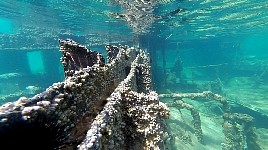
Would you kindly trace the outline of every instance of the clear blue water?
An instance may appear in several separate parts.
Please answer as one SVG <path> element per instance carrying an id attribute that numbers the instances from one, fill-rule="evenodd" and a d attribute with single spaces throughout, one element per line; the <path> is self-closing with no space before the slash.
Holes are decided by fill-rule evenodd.
<path id="1" fill-rule="evenodd" d="M 58 45 L 58 39 L 70 38 L 92 49 L 104 52 L 104 44 L 125 44 L 140 47 L 147 50 L 150 54 L 152 61 L 152 71 L 155 90 L 160 93 L 197 92 L 209 90 L 227 97 L 233 105 L 234 111 L 250 114 L 255 117 L 254 123 L 262 146 L 265 150 L 268 137 L 268 106 L 267 102 L 268 82 L 268 2 L 264 0 L 242 0 L 236 1 L 226 0 L 222 1 L 212 0 L 155 0 L 149 5 L 136 1 L 125 0 L 129 5 L 122 0 L 2 0 L 0 4 L 0 104 L 15 100 L 21 96 L 32 96 L 42 91 L 52 84 L 64 80 L 63 73 L 59 60 L 61 56 Z M 189 148 L 187 149 L 198 149 L 195 147 Z M 178 117 L 175 112 L 174 118 Z"/>

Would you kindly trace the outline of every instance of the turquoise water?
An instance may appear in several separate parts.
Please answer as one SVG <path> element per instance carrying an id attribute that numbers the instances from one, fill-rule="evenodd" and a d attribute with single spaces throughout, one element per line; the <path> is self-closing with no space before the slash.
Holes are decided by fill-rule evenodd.
<path id="1" fill-rule="evenodd" d="M 253 123 L 258 137 L 258 141 L 263 149 L 268 148 L 268 106 L 267 102 L 268 96 L 268 44 L 268 2 L 264 0 L 242 0 L 236 1 L 226 0 L 222 1 L 210 0 L 155 0 L 148 4 L 141 1 L 119 0 L 45 0 L 41 1 L 35 0 L 1 0 L 0 5 L 0 104 L 15 100 L 21 96 L 32 96 L 43 91 L 50 85 L 64 79 L 63 71 L 59 60 L 61 56 L 58 45 L 58 39 L 70 38 L 84 45 L 93 50 L 104 52 L 104 44 L 126 44 L 132 46 L 139 47 L 148 51 L 152 60 L 152 75 L 154 83 L 154 89 L 159 93 L 200 92 L 208 90 L 226 97 L 231 105 L 234 112 L 249 114 L 255 118 Z M 174 132 L 179 128 L 181 113 L 176 109 L 171 108 L 171 115 L 168 121 L 171 130 L 176 134 L 173 149 L 221 149 L 221 142 L 224 138 L 220 122 L 220 107 L 214 103 L 198 103 L 185 98 L 185 102 L 190 103 L 198 109 L 203 120 L 206 146 L 195 142 L 196 140 L 192 136 L 192 143 L 186 142 L 180 138 L 181 133 L 193 136 L 190 131 Z M 189 112 L 182 112 L 187 124 L 192 124 L 189 120 Z M 212 141 L 212 135 L 220 135 Z M 160 99 L 168 103 L 171 99 Z"/>

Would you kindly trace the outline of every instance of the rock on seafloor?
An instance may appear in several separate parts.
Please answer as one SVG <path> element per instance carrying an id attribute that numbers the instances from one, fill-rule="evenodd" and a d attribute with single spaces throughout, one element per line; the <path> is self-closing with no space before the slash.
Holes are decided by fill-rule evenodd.
<path id="1" fill-rule="evenodd" d="M 105 47 L 108 53 L 108 62 L 106 65 L 102 54 L 91 50 L 69 39 L 65 40 L 59 40 L 60 47 L 60 51 L 63 55 L 61 59 L 64 68 L 65 78 L 63 82 L 54 83 L 43 92 L 30 98 L 22 97 L 17 101 L 4 104 L 0 108 L 0 149 L 63 149 L 150 149 L 162 149 L 164 142 L 161 137 L 165 131 L 161 122 L 168 117 L 168 110 L 167 106 L 159 101 L 158 94 L 152 90 L 149 59 L 148 55 L 143 51 L 132 47 L 108 45 Z"/>

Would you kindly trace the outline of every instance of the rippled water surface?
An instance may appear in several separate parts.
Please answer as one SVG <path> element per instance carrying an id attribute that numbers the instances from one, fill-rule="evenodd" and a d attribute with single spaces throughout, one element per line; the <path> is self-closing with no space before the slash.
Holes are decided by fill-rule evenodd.
<path id="1" fill-rule="evenodd" d="M 204 39 L 225 36 L 242 36 L 246 34 L 255 34 L 262 33 L 267 30 L 267 19 L 268 5 L 265 0 L 255 1 L 251 0 L 231 1 L 219 1 L 213 0 L 195 1 L 155 0 L 148 4 L 141 1 L 105 0 L 81 0 L 77 1 L 67 0 L 58 1 L 50 0 L 39 1 L 35 0 L 3 0 L 0 5 L 0 21 L 2 25 L 0 32 L 1 40 L 0 38 L 1 49 L 24 49 L 39 48 L 43 49 L 56 47 L 55 40 L 61 37 L 76 37 L 84 38 L 82 42 L 92 45 L 99 45 L 104 43 L 113 42 L 131 41 L 135 36 L 135 34 L 154 34 L 154 36 L 160 36 L 169 40 L 180 41 L 188 39 Z M 127 17 L 117 17 L 123 14 Z"/>

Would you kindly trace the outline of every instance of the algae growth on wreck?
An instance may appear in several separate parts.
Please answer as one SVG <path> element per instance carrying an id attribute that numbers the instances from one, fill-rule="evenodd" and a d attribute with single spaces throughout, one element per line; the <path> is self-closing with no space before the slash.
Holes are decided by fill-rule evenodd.
<path id="1" fill-rule="evenodd" d="M 60 1 L 48 0 L 2 0 L 0 4 L 0 106 L 0 146 L 16 149 L 143 149 L 197 150 L 218 149 L 252 150 L 268 149 L 268 107 L 267 103 L 268 79 L 268 55 L 267 50 L 268 30 L 267 26 L 268 12 L 267 2 L 262 0 L 217 1 L 213 0 L 81 0 L 77 1 L 65 0 Z M 34 142 L 40 147 L 34 147 Z"/>

